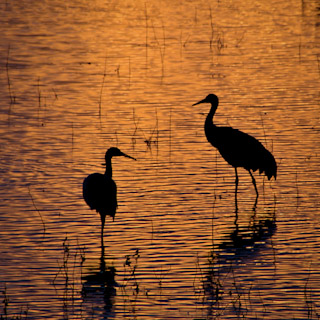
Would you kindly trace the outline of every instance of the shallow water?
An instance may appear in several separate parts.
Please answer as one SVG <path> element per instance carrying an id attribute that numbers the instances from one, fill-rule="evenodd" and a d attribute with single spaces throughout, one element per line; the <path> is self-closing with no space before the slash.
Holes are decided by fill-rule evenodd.
<path id="1" fill-rule="evenodd" d="M 320 314 L 319 159 L 319 86 L 320 72 L 319 33 L 319 1 L 313 1 L 214 1 L 209 3 L 204 1 L 67 1 L 54 0 L 31 4 L 27 1 L 6 1 L 1 3 L 0 79 L 1 185 L 0 219 L 1 223 L 0 286 L 3 296 L 0 314 L 10 317 L 26 313 L 28 319 L 105 319 L 109 318 L 166 319 L 318 319 Z M 255 173 L 260 196 L 254 210 L 255 192 L 248 173 L 239 169 L 238 211 L 234 199 L 234 171 L 209 144 L 204 136 L 203 124 L 210 105 L 191 106 L 212 91 L 221 99 L 214 121 L 219 125 L 229 125 L 255 136 L 272 152 L 278 162 L 278 178 L 271 182 Z M 114 222 L 107 221 L 105 232 L 106 256 L 101 260 L 99 216 L 88 208 L 82 198 L 82 180 L 90 173 L 103 171 L 104 152 L 112 145 L 138 159 L 113 159 L 114 178 L 117 183 L 119 208 Z"/>

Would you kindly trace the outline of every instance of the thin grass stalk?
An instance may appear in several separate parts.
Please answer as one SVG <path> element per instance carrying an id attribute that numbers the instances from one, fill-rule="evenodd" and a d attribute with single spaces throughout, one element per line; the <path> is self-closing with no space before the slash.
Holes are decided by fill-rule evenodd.
<path id="1" fill-rule="evenodd" d="M 40 118 L 41 102 L 41 97 L 40 82 L 40 77 L 38 77 L 37 84 L 38 101 L 38 122 L 40 122 Z"/>
<path id="2" fill-rule="evenodd" d="M 11 105 L 15 103 L 15 98 L 12 92 L 11 86 L 11 82 L 9 72 L 9 64 L 10 48 L 10 44 L 8 47 L 7 54 L 6 65 L 7 83 L 8 90 L 9 94 L 10 102 L 10 110 L 8 111 L 11 111 Z"/>
<path id="3" fill-rule="evenodd" d="M 131 60 L 129 55 L 128 60 L 128 85 L 130 91 L 131 81 Z"/>
<path id="4" fill-rule="evenodd" d="M 164 75 L 164 63 L 165 51 L 166 43 L 165 28 L 162 20 L 162 32 L 163 36 L 162 43 L 161 45 L 160 42 L 156 34 L 155 28 L 153 23 L 152 22 L 152 27 L 154 35 L 154 38 L 158 46 L 160 54 L 161 65 L 162 75 L 162 79 Z"/>
<path id="5" fill-rule="evenodd" d="M 212 50 L 214 38 L 214 25 L 213 21 L 212 12 L 211 6 L 209 7 L 210 17 L 210 22 L 211 34 L 210 43 L 209 41 L 210 46 L 210 50 Z"/>
<path id="6" fill-rule="evenodd" d="M 172 108 L 170 105 L 169 114 L 169 160 L 171 163 L 171 159 L 172 145 Z"/>
<path id="7" fill-rule="evenodd" d="M 74 146 L 74 124 L 72 121 L 71 126 L 71 148 L 73 154 Z"/>
<path id="8" fill-rule="evenodd" d="M 149 27 L 148 25 L 148 21 L 149 17 L 148 19 L 147 3 L 145 3 L 145 30 L 146 28 L 145 37 L 145 45 L 146 51 L 145 55 L 146 59 L 146 71 L 148 68 L 148 42 L 149 34 L 148 36 L 149 30 L 148 32 Z"/>
<path id="9" fill-rule="evenodd" d="M 45 235 L 46 229 L 45 223 L 44 221 L 40 211 L 37 207 L 35 203 L 34 199 L 31 193 L 30 186 L 28 186 L 28 191 L 33 205 L 35 209 L 38 213 L 40 217 L 43 227 L 43 231 Z"/>
<path id="10" fill-rule="evenodd" d="M 99 118 L 101 119 L 102 103 L 102 96 L 105 82 L 106 74 L 106 68 L 107 60 L 107 56 L 105 57 L 104 70 L 103 75 L 102 82 L 100 90 L 99 101 Z"/>

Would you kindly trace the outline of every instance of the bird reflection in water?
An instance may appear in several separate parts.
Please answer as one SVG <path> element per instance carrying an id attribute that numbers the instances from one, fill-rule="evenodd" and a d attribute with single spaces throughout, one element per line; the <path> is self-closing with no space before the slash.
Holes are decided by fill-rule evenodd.
<path id="1" fill-rule="evenodd" d="M 218 246 L 219 250 L 230 251 L 234 254 L 233 257 L 236 257 L 240 254 L 242 254 L 248 250 L 248 253 L 254 249 L 258 248 L 261 243 L 272 236 L 276 229 L 276 222 L 275 211 L 271 214 L 262 219 L 257 220 L 257 215 L 255 210 L 253 210 L 248 226 L 239 226 L 238 222 L 237 213 L 234 223 L 234 228 L 232 232 L 228 235 L 228 240 L 223 242 Z"/>
<path id="2" fill-rule="evenodd" d="M 103 236 L 105 221 L 107 215 L 114 219 L 118 205 L 117 200 L 117 187 L 115 182 L 112 178 L 112 166 L 111 161 L 112 157 L 121 156 L 135 160 L 136 159 L 124 153 L 117 148 L 113 147 L 107 150 L 105 156 L 105 164 L 106 168 L 104 174 L 96 173 L 91 174 L 83 180 L 83 197 L 85 201 L 91 210 L 96 210 L 100 214 L 101 222 L 101 244 L 102 252 L 104 255 L 104 245 Z"/>
<path id="3" fill-rule="evenodd" d="M 114 266 L 106 266 L 103 250 L 101 250 L 100 264 L 98 273 L 97 271 L 82 277 L 83 282 L 82 287 L 82 295 L 83 301 L 89 305 L 98 309 L 103 308 L 103 319 L 114 318 L 114 302 L 116 294 L 116 288 L 118 285 L 115 280 L 116 270 Z"/>
<path id="4" fill-rule="evenodd" d="M 264 250 L 267 248 L 266 241 L 272 237 L 276 230 L 276 207 L 274 206 L 269 212 L 260 214 L 261 218 L 257 219 L 258 215 L 254 207 L 248 225 L 244 226 L 239 226 L 238 221 L 237 207 L 235 208 L 236 214 L 234 225 L 229 233 L 225 235 L 225 239 L 220 244 L 214 245 L 212 250 L 209 255 L 207 268 L 203 280 L 203 290 L 209 305 L 208 312 L 210 316 L 215 313 L 220 308 L 224 310 L 225 306 L 221 301 L 226 298 L 226 306 L 230 301 L 235 301 L 239 302 L 239 309 L 234 311 L 241 313 L 240 291 L 235 279 L 234 273 L 237 267 L 246 265 Z M 232 306 L 236 309 L 236 303 Z M 231 278 L 231 282 L 227 280 Z M 231 297 L 234 293 L 234 298 Z"/>
<path id="5" fill-rule="evenodd" d="M 243 132 L 231 127 L 221 127 L 217 126 L 212 122 L 219 103 L 219 100 L 217 96 L 213 94 L 209 94 L 206 98 L 192 105 L 193 106 L 204 103 L 211 103 L 211 108 L 206 118 L 204 128 L 207 139 L 214 147 L 218 149 L 222 157 L 235 169 L 236 201 L 237 203 L 237 196 L 238 184 L 239 182 L 237 168 L 242 167 L 248 171 L 252 179 L 256 194 L 256 205 L 259 195 L 255 179 L 252 173 L 259 169 L 259 174 L 263 173 L 267 176 L 269 180 L 273 177 L 276 179 L 277 173 L 277 164 L 272 154 L 255 138 Z"/>

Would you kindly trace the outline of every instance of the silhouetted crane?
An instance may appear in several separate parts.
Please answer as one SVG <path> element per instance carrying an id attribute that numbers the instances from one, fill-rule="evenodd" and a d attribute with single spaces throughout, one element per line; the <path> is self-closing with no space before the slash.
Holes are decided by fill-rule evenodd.
<path id="1" fill-rule="evenodd" d="M 120 151 L 118 148 L 112 147 L 107 150 L 105 156 L 105 164 L 106 168 L 104 174 L 96 173 L 91 174 L 83 180 L 83 197 L 85 201 L 92 211 L 94 209 L 100 214 L 101 220 L 101 243 L 102 249 L 104 248 L 103 243 L 103 234 L 105 222 L 105 217 L 108 215 L 114 219 L 116 213 L 117 205 L 117 187 L 115 182 L 112 178 L 112 169 L 111 158 L 115 156 L 123 156 L 131 159 L 136 160 L 136 159 Z"/>
<path id="2" fill-rule="evenodd" d="M 259 174 L 263 173 L 267 176 L 269 180 L 273 177 L 276 179 L 277 173 L 277 164 L 272 154 L 255 138 L 243 132 L 231 127 L 218 127 L 213 122 L 213 117 L 219 104 L 219 100 L 217 96 L 213 94 L 209 94 L 206 98 L 192 105 L 194 106 L 203 103 L 211 103 L 211 108 L 206 118 L 204 128 L 207 139 L 214 147 L 218 149 L 221 155 L 229 164 L 235 168 L 236 181 L 236 194 L 239 182 L 237 170 L 238 167 L 242 167 L 248 171 L 252 179 L 252 182 L 255 188 L 257 199 L 259 195 L 255 180 L 251 170 L 254 172 L 259 169 Z"/>

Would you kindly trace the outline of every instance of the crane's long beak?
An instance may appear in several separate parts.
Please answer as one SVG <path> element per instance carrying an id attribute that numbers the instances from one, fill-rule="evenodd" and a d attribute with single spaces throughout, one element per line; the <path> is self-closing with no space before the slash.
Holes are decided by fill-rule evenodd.
<path id="1" fill-rule="evenodd" d="M 192 105 L 193 106 L 203 103 L 206 103 L 207 102 L 206 99 L 204 99 Z"/>
<path id="2" fill-rule="evenodd" d="M 128 155 L 122 152 L 122 156 L 135 160 L 137 160 L 135 158 Z"/>
<path id="3" fill-rule="evenodd" d="M 117 156 L 124 156 L 124 157 L 132 159 L 136 161 L 138 159 L 135 159 L 135 158 L 128 155 L 120 151 L 121 153 L 122 154 L 117 154 Z M 105 163 L 101 164 L 104 166 L 107 164 Z"/>

